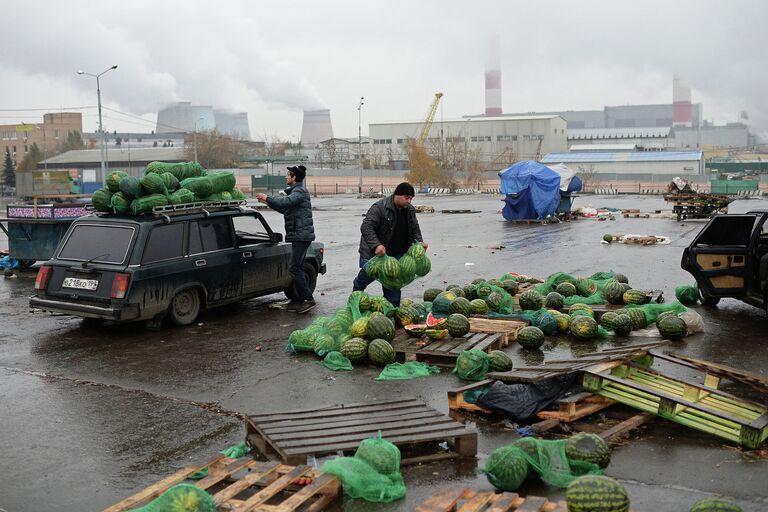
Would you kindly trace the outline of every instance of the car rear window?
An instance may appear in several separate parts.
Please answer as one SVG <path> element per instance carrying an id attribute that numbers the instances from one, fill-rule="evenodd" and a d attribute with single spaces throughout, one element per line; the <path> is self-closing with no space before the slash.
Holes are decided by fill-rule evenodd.
<path id="1" fill-rule="evenodd" d="M 129 226 L 107 225 L 77 224 L 72 230 L 59 253 L 58 258 L 63 259 L 81 261 L 90 261 L 104 263 L 121 263 L 125 261 L 133 236 L 134 228 Z"/>

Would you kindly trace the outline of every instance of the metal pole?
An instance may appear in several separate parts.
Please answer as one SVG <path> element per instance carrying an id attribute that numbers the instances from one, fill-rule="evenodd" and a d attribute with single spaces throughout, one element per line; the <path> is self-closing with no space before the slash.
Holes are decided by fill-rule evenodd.
<path id="1" fill-rule="evenodd" d="M 358 108 L 358 133 L 359 137 L 358 144 L 358 156 L 360 168 L 359 175 L 358 193 L 362 194 L 363 168 L 362 158 L 361 141 L 361 109 L 364 103 L 364 97 L 361 97 Z"/>
<path id="2" fill-rule="evenodd" d="M 96 75 L 97 87 L 97 97 L 98 107 L 99 125 L 99 129 L 101 133 L 101 149 L 100 153 L 101 159 L 101 177 L 102 183 L 106 178 L 106 140 L 105 133 L 103 129 L 102 118 L 102 112 L 100 94 L 100 80 L 99 82 L 100 75 Z"/>

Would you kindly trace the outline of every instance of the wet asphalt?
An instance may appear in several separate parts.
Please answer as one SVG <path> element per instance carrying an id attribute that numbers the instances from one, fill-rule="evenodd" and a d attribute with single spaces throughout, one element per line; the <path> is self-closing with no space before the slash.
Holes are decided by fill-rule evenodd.
<path id="1" fill-rule="evenodd" d="M 447 414 L 446 391 L 465 384 L 450 372 L 414 381 L 375 382 L 379 369 L 364 364 L 351 372 L 332 373 L 313 355 L 296 356 L 285 351 L 288 334 L 345 305 L 356 271 L 361 216 L 374 200 L 339 196 L 314 198 L 317 238 L 326 244 L 327 274 L 319 278 L 315 296 L 319 307 L 305 316 L 268 307 L 286 297 L 273 295 L 202 314 L 195 326 L 148 331 L 141 325 L 105 326 L 30 310 L 27 303 L 35 282 L 33 271 L 0 282 L 0 509 L 7 511 L 79 511 L 103 509 L 187 465 L 203 462 L 244 439 L 243 414 L 415 396 Z M 634 287 L 663 290 L 667 301 L 674 300 L 674 287 L 693 281 L 680 267 L 681 252 L 705 223 L 701 221 L 678 222 L 671 218 L 621 218 L 611 221 L 581 220 L 553 225 L 518 225 L 503 221 L 499 196 L 441 197 L 417 196 L 413 203 L 435 206 L 437 213 L 418 214 L 432 263 L 432 273 L 406 287 L 402 296 L 419 299 L 426 288 L 499 276 L 508 271 L 543 277 L 561 270 L 580 277 L 607 270 L 625 273 Z M 697 499 L 724 494 L 750 512 L 768 510 L 768 456 L 764 450 L 744 450 L 721 439 L 656 418 L 616 445 L 606 474 L 624 483 L 635 511 L 687 511 Z M 669 347 L 674 351 L 768 376 L 767 313 L 728 298 L 716 308 L 693 307 L 704 319 L 705 330 Z M 467 425 L 478 432 L 478 459 L 438 462 L 403 469 L 408 492 L 405 500 L 385 506 L 345 499 L 336 510 L 409 510 L 436 491 L 449 485 L 492 489 L 486 479 L 475 472 L 494 449 L 512 441 L 518 434 L 497 419 L 468 415 Z M 642 212 L 669 211 L 669 205 L 655 196 L 580 196 L 573 207 L 637 208 Z M 551 338 L 540 351 L 531 353 L 514 346 L 506 348 L 518 368 L 585 350 L 563 338 Z M 670 236 L 669 245 L 641 246 L 599 243 L 604 233 Z M 560 498 L 564 491 L 528 481 L 518 492 Z M 768 207 L 765 199 L 732 202 L 732 213 Z M 280 214 L 265 213 L 272 226 L 283 228 Z M 469 209 L 478 213 L 445 214 L 444 209 Z M 601 416 L 580 425 L 594 431 Z M 747 392 L 738 386 L 728 384 L 727 391 Z M 611 340 L 588 349 L 614 346 Z M 679 372 L 681 376 L 695 378 L 697 373 Z M 376 284 L 367 291 L 381 293 Z M 565 435 L 554 430 L 548 437 Z"/>

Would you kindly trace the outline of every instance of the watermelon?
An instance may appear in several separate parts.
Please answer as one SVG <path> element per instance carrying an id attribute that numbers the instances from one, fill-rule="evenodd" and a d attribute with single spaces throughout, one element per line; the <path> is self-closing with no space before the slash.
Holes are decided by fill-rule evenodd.
<path id="1" fill-rule="evenodd" d="M 427 314 L 426 322 L 427 326 L 432 329 L 440 329 L 444 328 L 447 321 L 445 318 L 440 318 L 436 317 L 431 313 Z"/>
<path id="2" fill-rule="evenodd" d="M 554 334 L 557 330 L 557 321 L 554 315 L 545 311 L 543 311 L 536 314 L 533 319 L 532 325 L 539 328 L 546 335 L 550 335 Z"/>
<path id="3" fill-rule="evenodd" d="M 119 192 L 113 193 L 110 199 L 110 207 L 114 213 L 127 213 L 130 209 L 131 199 L 127 198 L 121 191 L 117 191 Z"/>
<path id="4" fill-rule="evenodd" d="M 566 314 L 560 314 L 555 317 L 557 324 L 557 330 L 562 333 L 569 332 L 570 326 L 571 317 Z"/>
<path id="5" fill-rule="evenodd" d="M 642 309 L 638 308 L 627 308 L 623 310 L 631 318 L 632 330 L 643 329 L 647 327 L 647 320 L 645 315 Z"/>
<path id="6" fill-rule="evenodd" d="M 596 464 L 602 468 L 607 467 L 610 461 L 611 449 L 605 441 L 600 437 L 591 433 L 581 432 L 570 437 L 566 443 L 566 455 L 569 460 L 573 460 L 589 462 Z"/>
<path id="7" fill-rule="evenodd" d="M 600 317 L 599 324 L 603 327 L 608 330 L 613 330 L 613 326 L 615 321 L 618 316 L 616 312 L 612 311 L 608 311 Z"/>
<path id="8" fill-rule="evenodd" d="M 517 332 L 517 341 L 523 348 L 530 349 L 537 349 L 543 345 L 545 338 L 543 331 L 539 328 L 534 326 L 525 326 Z"/>
<path id="9" fill-rule="evenodd" d="M 481 278 L 476 278 L 470 283 L 476 286 L 480 284 L 485 282 L 485 279 Z"/>
<path id="10" fill-rule="evenodd" d="M 494 311 L 498 311 L 501 307 L 503 299 L 503 297 L 500 293 L 496 292 L 491 292 L 485 300 L 489 308 Z"/>
<path id="11" fill-rule="evenodd" d="M 447 337 L 449 333 L 448 329 L 427 329 L 425 332 L 426 336 L 431 339 L 438 340 L 443 339 Z"/>
<path id="12" fill-rule="evenodd" d="M 367 352 L 369 360 L 373 363 L 380 366 L 386 366 L 387 364 L 394 363 L 396 359 L 395 352 L 391 344 L 386 340 L 377 338 L 371 341 L 368 346 L 368 352 Z"/>
<path id="13" fill-rule="evenodd" d="M 212 512 L 219 508 L 215 505 L 213 496 L 204 490 L 192 484 L 186 483 L 180 483 L 172 486 L 158 497 L 141 507 L 130 509 L 134 512 Z"/>
<path id="14" fill-rule="evenodd" d="M 596 337 L 598 333 L 598 324 L 594 319 L 588 316 L 580 315 L 571 317 L 570 327 L 570 331 L 577 339 L 588 340 Z"/>
<path id="15" fill-rule="evenodd" d="M 341 316 L 339 317 L 335 316 L 326 321 L 324 328 L 326 333 L 334 338 L 336 338 L 340 336 L 348 331 L 351 324 L 346 324 L 344 320 L 347 317 Z"/>
<path id="16" fill-rule="evenodd" d="M 462 288 L 460 285 L 453 283 L 446 285 L 445 291 L 449 291 L 455 288 Z"/>
<path id="17" fill-rule="evenodd" d="M 381 268 L 381 273 L 383 277 L 390 281 L 393 281 L 398 279 L 400 275 L 400 268 L 399 263 L 397 259 L 393 257 L 384 256 L 385 260 Z"/>
<path id="18" fill-rule="evenodd" d="M 401 456 L 400 451 L 397 446 L 390 442 L 383 439 L 374 437 L 361 441 L 355 453 L 354 457 L 362 460 L 366 462 L 377 472 L 382 475 L 389 475 L 395 473 L 399 473 Z"/>
<path id="19" fill-rule="evenodd" d="M 320 334 L 315 339 L 313 347 L 316 354 L 322 357 L 326 355 L 329 352 L 333 351 L 338 350 L 338 348 L 334 337 L 328 334 Z M 153 173 L 154 175 L 159 176 L 159 175 Z"/>
<path id="20" fill-rule="evenodd" d="M 405 282 L 410 282 L 415 278 L 416 272 L 416 260 L 412 257 L 406 254 L 407 255 L 402 256 L 398 262 L 400 268 L 399 272 L 401 280 Z"/>
<path id="21" fill-rule="evenodd" d="M 429 258 L 425 255 L 421 258 L 416 260 L 416 265 L 415 272 L 417 276 L 425 276 L 430 272 L 431 268 L 431 262 Z"/>
<path id="22" fill-rule="evenodd" d="M 450 335 L 457 338 L 462 337 L 468 333 L 470 329 L 470 323 L 465 315 L 458 313 L 454 313 L 448 316 L 446 325 Z"/>
<path id="23" fill-rule="evenodd" d="M 603 240 L 609 243 L 611 243 L 613 240 L 613 235 L 609 234 L 604 234 L 603 236 Z"/>
<path id="24" fill-rule="evenodd" d="M 621 283 L 621 284 L 625 291 L 631 290 L 632 288 L 629 284 L 625 283 Z"/>
<path id="25" fill-rule="evenodd" d="M 557 285 L 555 291 L 559 293 L 565 297 L 569 297 L 575 295 L 576 295 L 577 291 L 575 285 L 569 282 L 562 282 Z"/>
<path id="26" fill-rule="evenodd" d="M 732 502 L 717 498 L 706 498 L 696 502 L 690 510 L 689 512 L 742 512 L 742 508 Z"/>
<path id="27" fill-rule="evenodd" d="M 551 292 L 545 296 L 545 307 L 557 310 L 563 308 L 564 304 L 564 296 L 557 292 Z"/>
<path id="28" fill-rule="evenodd" d="M 407 305 L 400 304 L 402 305 L 395 310 L 395 318 L 398 326 L 403 326 L 415 323 L 419 320 L 420 316 L 420 312 L 416 307 L 411 304 Z"/>
<path id="29" fill-rule="evenodd" d="M 500 288 L 502 287 L 502 282 L 497 279 L 490 279 L 489 281 L 488 279 L 488 284 L 492 286 Z"/>
<path id="30" fill-rule="evenodd" d="M 421 243 L 414 243 L 408 248 L 407 255 L 411 257 L 415 260 L 418 260 L 426 256 L 426 251 L 424 247 Z"/>
<path id="31" fill-rule="evenodd" d="M 514 491 L 519 488 L 525 479 L 529 471 L 528 464 L 520 449 L 514 446 L 504 446 L 493 451 L 486 461 L 483 471 L 492 485 L 498 489 L 504 491 Z"/>
<path id="32" fill-rule="evenodd" d="M 684 320 L 678 316 L 674 315 L 664 316 L 658 323 L 657 327 L 662 338 L 669 339 L 675 341 L 681 339 L 687 335 L 687 326 Z"/>
<path id="33" fill-rule="evenodd" d="M 519 298 L 519 304 L 521 309 L 526 310 L 538 310 L 542 308 L 545 301 L 541 294 L 534 289 L 530 289 L 522 293 Z"/>
<path id="34" fill-rule="evenodd" d="M 476 315 L 481 315 L 486 314 L 489 310 L 487 303 L 481 299 L 475 299 L 470 302 L 471 306 L 471 314 Z"/>
<path id="35" fill-rule="evenodd" d="M 442 290 L 435 288 L 430 288 L 424 291 L 423 300 L 426 302 L 433 302 L 438 295 L 442 292 Z"/>
<path id="36" fill-rule="evenodd" d="M 378 338 L 390 341 L 394 338 L 395 330 L 395 324 L 387 317 L 380 313 L 373 313 L 369 319 L 366 328 L 367 338 L 372 340 Z"/>
<path id="37" fill-rule="evenodd" d="M 476 287 L 477 286 L 470 284 L 468 284 L 463 287 L 464 297 L 471 301 L 477 298 Z"/>
<path id="38" fill-rule="evenodd" d="M 452 303 L 450 308 L 451 312 L 460 314 L 465 317 L 469 317 L 472 312 L 472 304 L 467 298 L 463 297 L 459 297 Z"/>
<path id="39" fill-rule="evenodd" d="M 131 200 L 141 196 L 141 184 L 139 178 L 132 176 L 128 175 L 120 178 L 119 185 L 120 192 L 122 192 L 125 197 Z"/>
<path id="40" fill-rule="evenodd" d="M 162 178 L 167 191 L 170 193 L 178 190 L 180 186 L 179 181 L 173 174 L 169 172 L 164 173 L 160 174 L 161 178 Z"/>
<path id="41" fill-rule="evenodd" d="M 427 324 L 411 324 L 406 326 L 405 324 L 404 329 L 409 336 L 414 337 L 420 337 L 424 336 L 428 328 Z"/>
<path id="42" fill-rule="evenodd" d="M 519 284 L 514 280 L 510 279 L 506 279 L 501 281 L 501 285 L 504 290 L 508 293 L 513 296 L 517 294 L 519 290 Z"/>
<path id="43" fill-rule="evenodd" d="M 655 322 L 657 326 L 661 319 L 668 316 L 676 316 L 676 313 L 673 311 L 665 311 L 657 315 Z"/>
<path id="44" fill-rule="evenodd" d="M 592 295 L 597 292 L 597 286 L 595 282 L 591 279 L 587 278 L 581 278 L 576 281 L 576 288 L 578 295 L 584 297 L 588 297 Z"/>
<path id="45" fill-rule="evenodd" d="M 621 313 L 623 314 L 617 314 L 616 317 L 613 321 L 613 329 L 616 335 L 625 335 L 629 334 L 633 330 L 632 321 L 629 315 Z"/>
<path id="46" fill-rule="evenodd" d="M 493 292 L 493 288 L 486 282 L 482 283 L 477 285 L 476 291 L 478 298 L 485 299 Z"/>
<path id="47" fill-rule="evenodd" d="M 496 372 L 506 372 L 512 370 L 513 366 L 513 362 L 509 355 L 504 352 L 500 350 L 494 350 L 489 353 L 489 371 Z"/>
<path id="48" fill-rule="evenodd" d="M 451 304 L 458 296 L 452 291 L 443 291 L 437 295 L 433 301 L 433 311 L 449 312 Z"/>
<path id="49" fill-rule="evenodd" d="M 576 312 L 581 311 L 585 312 L 588 316 L 594 318 L 594 312 L 590 306 L 586 304 L 582 303 L 576 303 L 569 306 L 568 313 L 573 316 Z"/>
<path id="50" fill-rule="evenodd" d="M 367 327 L 369 319 L 368 317 L 362 317 L 355 321 L 354 321 L 350 327 L 349 331 L 352 336 L 358 338 L 365 338 L 367 334 Z"/>
<path id="51" fill-rule="evenodd" d="M 112 171 L 107 177 L 105 181 L 106 185 L 110 192 L 114 194 L 120 190 L 119 185 L 120 179 L 128 175 L 125 171 Z"/>
<path id="52" fill-rule="evenodd" d="M 179 189 L 169 194 L 169 203 L 175 205 L 195 202 L 196 198 L 192 192 L 186 189 Z"/>
<path id="53" fill-rule="evenodd" d="M 95 210 L 101 212 L 111 212 L 110 203 L 112 193 L 108 187 L 104 187 L 99 189 L 94 192 L 91 200 Z"/>
<path id="54" fill-rule="evenodd" d="M 340 350 L 341 354 L 348 358 L 352 362 L 360 362 L 366 358 L 368 350 L 368 342 L 360 337 L 353 337 L 343 343 Z"/>
<path id="55" fill-rule="evenodd" d="M 645 291 L 634 289 L 626 291 L 623 295 L 623 302 L 626 304 L 633 304 L 640 305 L 648 303 L 650 299 Z"/>
<path id="56" fill-rule="evenodd" d="M 609 281 L 605 286 L 601 292 L 604 298 L 611 304 L 623 304 L 623 295 L 625 291 L 623 287 L 619 282 L 614 279 Z"/>
<path id="57" fill-rule="evenodd" d="M 148 173 L 143 176 L 140 181 L 141 189 L 143 193 L 148 195 L 155 194 L 160 194 L 167 195 L 168 191 L 164 179 L 160 174 L 152 173 Z"/>
<path id="58" fill-rule="evenodd" d="M 577 478 L 567 486 L 565 498 L 569 512 L 629 512 L 629 497 L 624 487 L 617 481 L 609 477 L 598 475 L 584 475 Z"/>
<path id="59" fill-rule="evenodd" d="M 624 275 L 619 273 L 615 273 L 614 275 L 614 279 L 620 283 L 628 284 L 629 283 L 628 278 Z"/>
<path id="60" fill-rule="evenodd" d="M 532 478 L 538 476 L 538 473 L 533 465 L 540 465 L 540 459 L 539 448 L 540 446 L 539 441 L 532 437 L 522 437 L 514 441 L 512 445 L 523 451 L 531 460 L 529 460 L 529 466 L 527 476 L 528 478 Z"/>

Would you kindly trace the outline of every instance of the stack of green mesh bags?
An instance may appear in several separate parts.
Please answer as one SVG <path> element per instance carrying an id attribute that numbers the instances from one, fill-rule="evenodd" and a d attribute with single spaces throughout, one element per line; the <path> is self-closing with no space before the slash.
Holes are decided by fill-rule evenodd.
<path id="1" fill-rule="evenodd" d="M 152 162 L 146 167 L 144 176 L 140 178 L 129 175 L 122 171 L 113 171 L 106 177 L 106 186 L 96 191 L 92 199 L 94 209 L 98 211 L 123 214 L 128 213 L 138 214 L 151 211 L 155 206 L 176 205 L 203 201 L 210 202 L 245 200 L 244 194 L 235 187 L 236 179 L 233 173 L 224 171 L 210 174 L 197 162 L 168 163 L 162 162 Z"/>
<path id="2" fill-rule="evenodd" d="M 364 267 L 367 274 L 373 279 L 378 280 L 386 289 L 398 290 L 420 277 L 427 275 L 431 269 L 431 263 L 422 244 L 417 242 L 413 244 L 399 260 L 389 255 L 375 256 L 368 261 Z"/>

